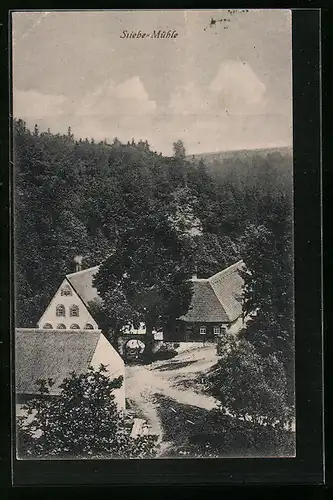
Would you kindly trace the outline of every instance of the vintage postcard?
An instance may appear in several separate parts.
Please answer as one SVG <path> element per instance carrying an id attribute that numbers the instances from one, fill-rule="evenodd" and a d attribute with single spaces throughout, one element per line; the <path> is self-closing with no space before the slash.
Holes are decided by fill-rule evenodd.
<path id="1" fill-rule="evenodd" d="M 15 277 L 15 361 L 16 459 L 156 459 L 296 457 L 294 334 L 292 64 L 292 18 L 290 10 L 238 10 L 57 11 L 12 13 L 13 162 Z"/>

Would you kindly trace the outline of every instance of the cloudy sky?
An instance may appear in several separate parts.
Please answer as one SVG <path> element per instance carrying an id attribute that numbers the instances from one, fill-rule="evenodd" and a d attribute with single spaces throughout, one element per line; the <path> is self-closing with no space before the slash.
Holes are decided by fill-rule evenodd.
<path id="1" fill-rule="evenodd" d="M 52 132 L 66 132 L 69 125 L 76 137 L 112 140 L 116 135 L 121 141 L 147 139 L 152 149 L 171 155 L 173 140 L 182 139 L 189 154 L 226 150 L 291 145 L 292 140 L 291 53 L 291 13 L 286 10 L 272 10 L 229 13 L 225 11 L 179 11 L 131 11 L 17 12 L 13 14 L 13 112 L 15 117 L 23 118 L 31 128 L 36 122 L 41 130 L 50 128 Z M 120 39 L 123 30 L 134 31 L 139 30 L 150 33 L 154 30 L 175 30 L 179 33 L 176 39 Z M 211 17 L 221 21 L 210 26 Z"/>

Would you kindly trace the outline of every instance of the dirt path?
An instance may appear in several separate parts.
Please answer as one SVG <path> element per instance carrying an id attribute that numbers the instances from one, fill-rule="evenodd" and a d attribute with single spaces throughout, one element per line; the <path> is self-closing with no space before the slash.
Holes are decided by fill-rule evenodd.
<path id="1" fill-rule="evenodd" d="M 189 388 L 185 389 L 175 388 L 174 385 L 179 382 L 179 377 L 182 376 L 187 379 L 192 379 L 196 377 L 198 373 L 202 373 L 208 369 L 216 362 L 214 345 L 207 347 L 196 347 L 188 349 L 183 348 L 179 354 L 171 360 L 159 361 L 146 366 L 138 365 L 126 367 L 126 396 L 138 412 L 141 418 L 145 418 L 149 424 L 151 433 L 159 435 L 160 444 L 163 440 L 163 427 L 159 417 L 158 409 L 159 404 L 155 395 L 161 395 L 172 399 L 181 404 L 198 407 L 206 410 L 210 410 L 216 406 L 217 402 L 214 398 L 203 394 L 199 394 Z M 167 443 L 162 443 L 164 451 Z"/>
<path id="2" fill-rule="evenodd" d="M 148 365 L 126 366 L 126 395 L 138 417 L 145 419 L 150 427 L 150 433 L 158 435 L 161 455 L 165 454 L 173 443 L 167 441 L 167 435 L 170 435 L 170 428 L 175 427 L 177 418 L 189 418 L 195 419 L 195 415 L 199 415 L 200 423 L 205 418 L 205 414 L 199 414 L 203 411 L 208 411 L 216 407 L 219 402 L 212 397 L 201 393 L 198 381 L 199 376 L 205 377 L 205 373 L 217 362 L 216 345 L 199 346 L 191 345 L 182 345 L 178 355 L 170 360 L 158 361 Z M 162 422 L 161 417 L 166 411 L 170 413 L 170 419 Z M 185 411 L 184 417 L 184 407 L 189 407 Z"/>

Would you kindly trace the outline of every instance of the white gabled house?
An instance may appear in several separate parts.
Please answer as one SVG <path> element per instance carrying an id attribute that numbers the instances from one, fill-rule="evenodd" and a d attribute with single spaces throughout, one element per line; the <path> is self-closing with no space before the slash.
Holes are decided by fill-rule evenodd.
<path id="1" fill-rule="evenodd" d="M 38 329 L 50 329 L 57 330 L 61 329 L 72 330 L 98 330 L 99 328 L 95 320 L 89 311 L 88 306 L 89 301 L 96 298 L 97 293 L 92 286 L 92 281 L 94 274 L 98 271 L 98 266 L 91 268 L 66 275 L 66 276 L 51 300 L 48 306 L 39 320 L 38 325 Z"/>
<path id="2" fill-rule="evenodd" d="M 100 266 L 96 266 L 82 270 L 79 265 L 76 265 L 77 271 L 66 275 L 37 324 L 39 329 L 50 329 L 57 330 L 61 329 L 72 330 L 99 330 L 99 326 L 89 311 L 90 304 L 95 303 L 101 300 L 93 283 L 93 279 Z M 146 330 L 145 325 L 141 322 L 137 329 L 132 325 L 124 326 L 123 333 L 129 335 L 146 335 Z M 161 332 L 155 332 L 156 340 L 160 340 Z"/>
<path id="3" fill-rule="evenodd" d="M 173 332 L 154 332 L 155 340 L 184 341 L 198 341 L 211 340 L 224 333 L 238 334 L 247 319 L 243 317 L 242 304 L 242 298 L 244 281 L 240 273 L 244 268 L 244 262 L 241 260 L 208 278 L 202 278 L 192 277 L 193 289 L 193 295 L 190 307 L 187 313 L 179 319 L 179 324 Z M 38 322 L 38 329 L 94 330 L 98 330 L 99 326 L 90 312 L 90 304 L 101 300 L 92 282 L 99 269 L 99 265 L 83 270 L 77 264 L 77 271 L 66 276 Z M 145 335 L 146 331 L 144 323 L 140 323 L 139 329 L 131 325 L 123 329 L 123 335 Z"/>

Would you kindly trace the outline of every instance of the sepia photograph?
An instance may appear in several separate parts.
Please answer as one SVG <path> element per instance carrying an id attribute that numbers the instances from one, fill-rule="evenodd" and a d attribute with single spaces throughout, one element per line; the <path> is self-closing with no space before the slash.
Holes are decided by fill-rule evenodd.
<path id="1" fill-rule="evenodd" d="M 291 10 L 180 10 L 12 11 L 12 146 L 15 316 L 14 335 L 15 446 L 17 460 L 268 458 L 296 457 L 294 294 L 292 19 Z"/>

